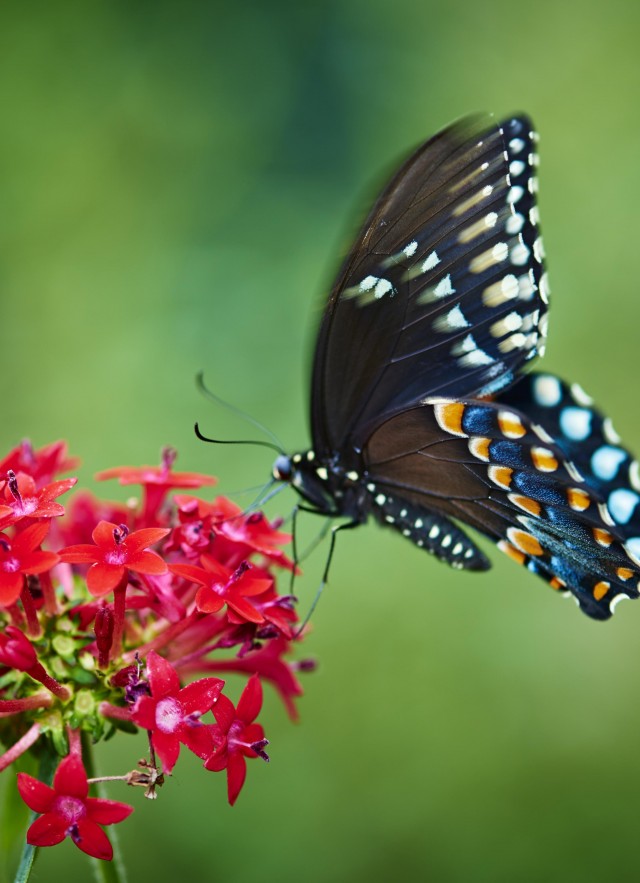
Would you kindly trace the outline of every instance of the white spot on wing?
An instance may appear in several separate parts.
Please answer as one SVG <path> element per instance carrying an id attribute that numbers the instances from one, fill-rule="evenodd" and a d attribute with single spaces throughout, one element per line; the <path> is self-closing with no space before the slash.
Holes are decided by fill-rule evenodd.
<path id="1" fill-rule="evenodd" d="M 450 274 L 448 274 L 441 279 L 435 287 L 433 293 L 435 297 L 441 298 L 455 293 L 455 290 L 452 285 Z"/>
<path id="2" fill-rule="evenodd" d="M 537 404 L 546 407 L 554 407 L 559 403 L 562 397 L 562 391 L 560 383 L 557 378 L 550 375 L 541 375 L 535 378 L 533 386 L 534 397 Z"/>
<path id="3" fill-rule="evenodd" d="M 466 327 L 470 327 L 470 323 L 465 317 L 459 305 L 456 305 L 453 309 L 436 319 L 433 324 L 434 329 L 441 332 L 449 332 Z"/>
<path id="4" fill-rule="evenodd" d="M 604 481 L 611 481 L 616 475 L 620 465 L 626 457 L 625 452 L 619 448 L 607 445 L 603 445 L 594 452 L 591 458 L 591 468 L 595 476 Z"/>
<path id="5" fill-rule="evenodd" d="M 439 262 L 440 264 L 440 259 L 435 251 L 431 252 L 423 263 L 421 268 L 423 273 L 435 267 Z"/>
<path id="6" fill-rule="evenodd" d="M 592 412 L 583 408 L 571 407 L 567 407 L 562 409 L 559 420 L 560 427 L 565 436 L 572 440 L 578 441 L 586 439 L 590 435 Z"/>
<path id="7" fill-rule="evenodd" d="M 615 521 L 620 524 L 626 524 L 632 516 L 637 505 L 640 501 L 640 497 L 635 492 L 625 488 L 617 488 L 609 495 L 608 502 L 608 508 Z"/>

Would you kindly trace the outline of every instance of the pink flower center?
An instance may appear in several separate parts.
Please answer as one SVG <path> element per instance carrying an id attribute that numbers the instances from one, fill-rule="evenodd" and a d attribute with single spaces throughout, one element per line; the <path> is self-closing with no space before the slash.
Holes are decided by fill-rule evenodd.
<path id="1" fill-rule="evenodd" d="M 176 698 L 168 697 L 159 701 L 156 707 L 156 723 L 159 730 L 164 733 L 171 734 L 175 732 L 183 723 L 183 711 L 180 703 Z"/>
<path id="2" fill-rule="evenodd" d="M 245 746 L 247 745 L 246 741 L 242 741 L 240 737 L 242 736 L 244 729 L 244 725 L 242 721 L 236 720 L 230 726 L 227 736 L 227 741 L 229 748 L 240 746 Z"/>
<path id="3" fill-rule="evenodd" d="M 13 573 L 19 571 L 20 567 L 20 561 L 14 557 L 10 557 L 1 562 L 0 567 L 2 570 L 8 573 Z"/>
<path id="4" fill-rule="evenodd" d="M 117 566 L 121 566 L 125 564 L 127 559 L 127 555 L 126 550 L 116 549 L 115 550 L 111 550 L 104 555 L 104 562 L 107 564 Z"/>
<path id="5" fill-rule="evenodd" d="M 11 507 L 16 515 L 28 516 L 38 508 L 38 500 L 34 497 L 30 497 L 28 498 L 17 498 L 13 503 Z"/>
<path id="6" fill-rule="evenodd" d="M 85 804 L 81 799 L 68 795 L 60 795 L 54 800 L 52 808 L 54 812 L 63 817 L 68 826 L 72 826 L 82 819 L 87 815 L 87 810 Z"/>

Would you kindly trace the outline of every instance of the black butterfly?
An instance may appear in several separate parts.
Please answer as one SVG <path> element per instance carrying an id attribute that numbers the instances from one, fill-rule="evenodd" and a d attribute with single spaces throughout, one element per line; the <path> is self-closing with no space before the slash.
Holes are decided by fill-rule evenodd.
<path id="1" fill-rule="evenodd" d="M 455 522 L 461 521 L 491 538 L 502 551 L 561 590 L 573 593 L 584 613 L 606 620 L 621 597 L 637 598 L 640 569 L 640 484 L 638 464 L 620 444 L 617 434 L 581 390 L 549 374 L 523 373 L 528 362 L 543 352 L 547 320 L 548 286 L 536 204 L 537 137 L 528 119 L 521 115 L 496 124 L 485 118 L 470 118 L 449 127 L 419 147 L 382 191 L 344 264 L 324 310 L 316 346 L 311 389 L 312 449 L 289 457 L 279 456 L 272 470 L 276 479 L 289 482 L 314 512 L 351 519 L 344 527 L 363 523 L 370 515 L 456 568 L 486 570 L 491 562 Z"/>

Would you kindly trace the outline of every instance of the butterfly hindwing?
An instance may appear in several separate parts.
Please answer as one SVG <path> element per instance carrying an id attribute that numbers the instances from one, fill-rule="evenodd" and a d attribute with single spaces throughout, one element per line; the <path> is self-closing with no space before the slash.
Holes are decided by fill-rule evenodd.
<path id="1" fill-rule="evenodd" d="M 489 536 L 509 556 L 545 578 L 556 588 L 571 591 L 587 614 L 601 619 L 610 615 L 612 602 L 619 596 L 637 597 L 640 563 L 625 544 L 627 534 L 611 518 L 599 490 L 591 487 L 542 423 L 534 423 L 529 416 L 499 401 L 431 399 L 386 421 L 370 437 L 364 451 L 368 480 L 380 494 L 397 496 L 449 518 L 456 518 Z"/>
<path id="2" fill-rule="evenodd" d="M 487 117 L 461 121 L 427 142 L 409 159 L 379 197 L 342 270 L 326 308 L 317 342 L 312 383 L 312 428 L 315 450 L 325 454 L 359 445 L 375 425 L 392 412 L 415 405 L 427 395 L 468 396 L 491 393 L 511 383 L 525 364 L 543 348 L 548 294 L 535 200 L 537 156 L 531 122 L 525 117 L 515 117 L 500 124 L 490 124 Z"/>

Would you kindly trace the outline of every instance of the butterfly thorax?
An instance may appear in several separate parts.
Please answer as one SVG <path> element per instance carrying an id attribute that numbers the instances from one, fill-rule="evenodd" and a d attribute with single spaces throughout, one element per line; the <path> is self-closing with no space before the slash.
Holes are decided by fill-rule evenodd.
<path id="1" fill-rule="evenodd" d="M 275 479 L 290 484 L 307 503 L 320 513 L 332 516 L 346 516 L 358 521 L 365 521 L 368 508 L 366 504 L 368 495 L 362 475 L 355 470 L 346 468 L 337 456 L 329 460 L 319 460 L 312 449 L 289 456 L 280 454 L 273 466 L 272 473 Z"/>

